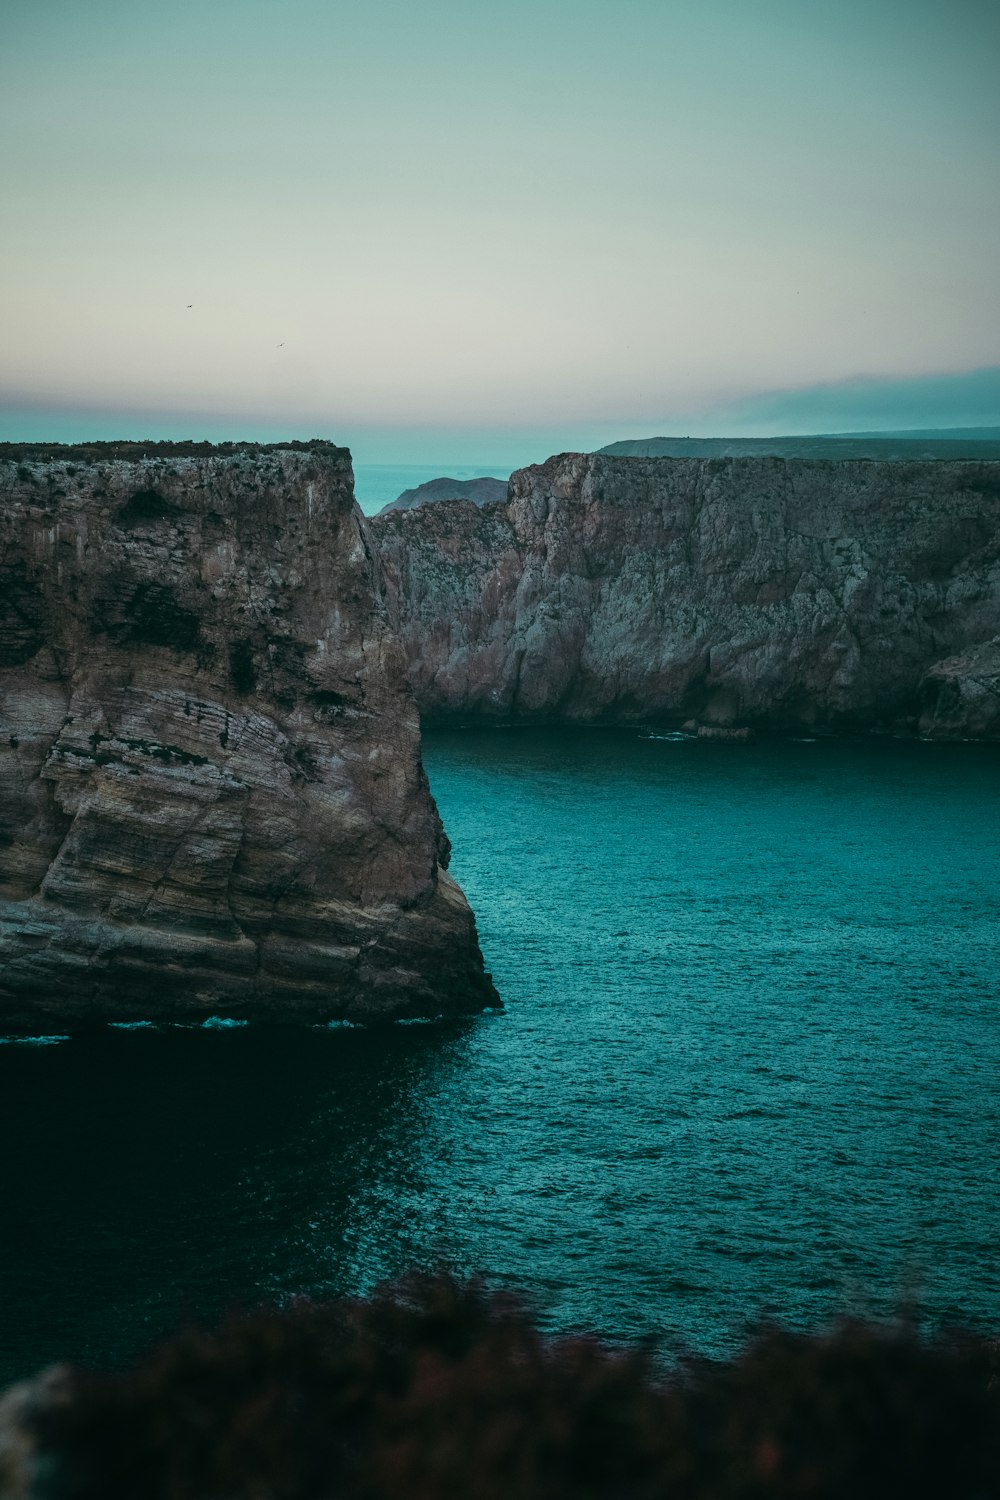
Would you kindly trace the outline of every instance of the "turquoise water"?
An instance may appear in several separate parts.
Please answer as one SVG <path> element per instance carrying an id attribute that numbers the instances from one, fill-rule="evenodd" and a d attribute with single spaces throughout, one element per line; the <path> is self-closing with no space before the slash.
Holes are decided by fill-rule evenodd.
<path id="1" fill-rule="evenodd" d="M 182 1316 L 303 1292 L 353 1291 L 410 1262 L 441 1258 L 535 1293 L 552 1327 L 587 1326 L 625 1337 L 655 1330 L 707 1349 L 725 1349 L 748 1317 L 766 1312 L 809 1325 L 845 1308 L 885 1312 L 914 1297 L 930 1320 L 1000 1323 L 1000 1018 L 998 1012 L 1000 754 L 994 749 L 878 741 L 761 744 L 748 748 L 609 732 L 466 732 L 428 736 L 425 760 L 507 1012 L 465 1023 L 364 1031 L 117 1031 L 54 1045 L 0 1045 L 0 1204 L 0 1378 L 55 1358 L 120 1359 Z"/>

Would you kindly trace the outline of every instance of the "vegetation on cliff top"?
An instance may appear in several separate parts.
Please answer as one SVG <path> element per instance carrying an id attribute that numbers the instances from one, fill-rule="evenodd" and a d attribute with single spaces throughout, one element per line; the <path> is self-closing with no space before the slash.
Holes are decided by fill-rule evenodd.
<path id="1" fill-rule="evenodd" d="M 287 451 L 304 452 L 322 452 L 334 457 L 350 457 L 350 450 L 323 439 L 311 439 L 269 443 L 246 441 L 219 442 L 148 440 L 95 441 L 80 444 L 0 442 L 0 461 L 26 462 L 77 461 L 134 461 L 147 458 L 200 457 L 227 457 Z"/>

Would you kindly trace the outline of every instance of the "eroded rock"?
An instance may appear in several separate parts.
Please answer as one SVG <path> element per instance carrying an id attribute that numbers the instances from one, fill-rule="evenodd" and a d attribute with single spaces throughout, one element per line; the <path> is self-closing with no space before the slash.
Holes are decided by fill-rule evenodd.
<path id="1" fill-rule="evenodd" d="M 923 680 L 932 664 L 991 640 L 1000 629 L 1000 462 L 789 461 L 780 458 L 652 459 L 566 454 L 512 475 L 509 502 L 482 507 L 452 503 L 381 515 L 372 524 L 388 581 L 390 606 L 407 649 L 417 703 L 429 721 L 649 722 L 787 731 L 889 727 L 915 730 L 927 700 Z M 937 732 L 997 734 L 985 711 L 964 722 L 960 710 L 937 718 Z"/>
<path id="2" fill-rule="evenodd" d="M 331 445 L 199 453 L 157 449 L 62 458 L 25 452 L 0 466 L 0 1031 L 58 1030 L 104 1019 L 198 1019 L 206 1016 L 382 1019 L 475 1010 L 496 1002 L 464 896 L 445 870 L 449 848 L 420 764 L 418 715 L 406 684 L 404 657 L 381 602 L 378 570 L 354 496 L 350 454 Z"/>
<path id="3" fill-rule="evenodd" d="M 920 721 L 920 731 L 928 737 L 950 739 L 963 737 L 1000 740 L 1000 635 L 991 641 L 969 651 L 936 663 L 928 670 L 922 685 L 923 703 Z"/>

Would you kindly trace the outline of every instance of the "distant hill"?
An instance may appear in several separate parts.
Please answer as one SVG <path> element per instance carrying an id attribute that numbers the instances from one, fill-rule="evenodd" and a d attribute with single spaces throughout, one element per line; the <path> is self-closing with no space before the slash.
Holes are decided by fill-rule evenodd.
<path id="1" fill-rule="evenodd" d="M 489 477 L 483 477 L 461 480 L 445 477 L 440 477 L 404 491 L 395 500 L 384 506 L 380 514 L 393 511 L 410 509 L 427 504 L 445 500 L 468 499 L 479 507 L 494 501 L 505 501 L 507 497 L 507 480 Z"/>
<path id="2" fill-rule="evenodd" d="M 601 454 L 630 457 L 780 457 L 806 459 L 969 459 L 1000 460 L 1000 426 L 962 429 L 915 430 L 896 432 L 826 434 L 761 438 L 716 438 L 660 437 L 616 442 L 597 450 Z"/>

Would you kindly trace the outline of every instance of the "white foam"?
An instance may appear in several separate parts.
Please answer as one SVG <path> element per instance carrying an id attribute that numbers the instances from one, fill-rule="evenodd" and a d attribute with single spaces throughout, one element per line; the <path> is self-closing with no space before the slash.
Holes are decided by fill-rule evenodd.
<path id="1" fill-rule="evenodd" d="M 26 1036 L 10 1036 L 0 1038 L 0 1044 L 41 1046 L 58 1044 L 70 1040 L 70 1035 L 54 1034 L 52 1035 Z"/>

